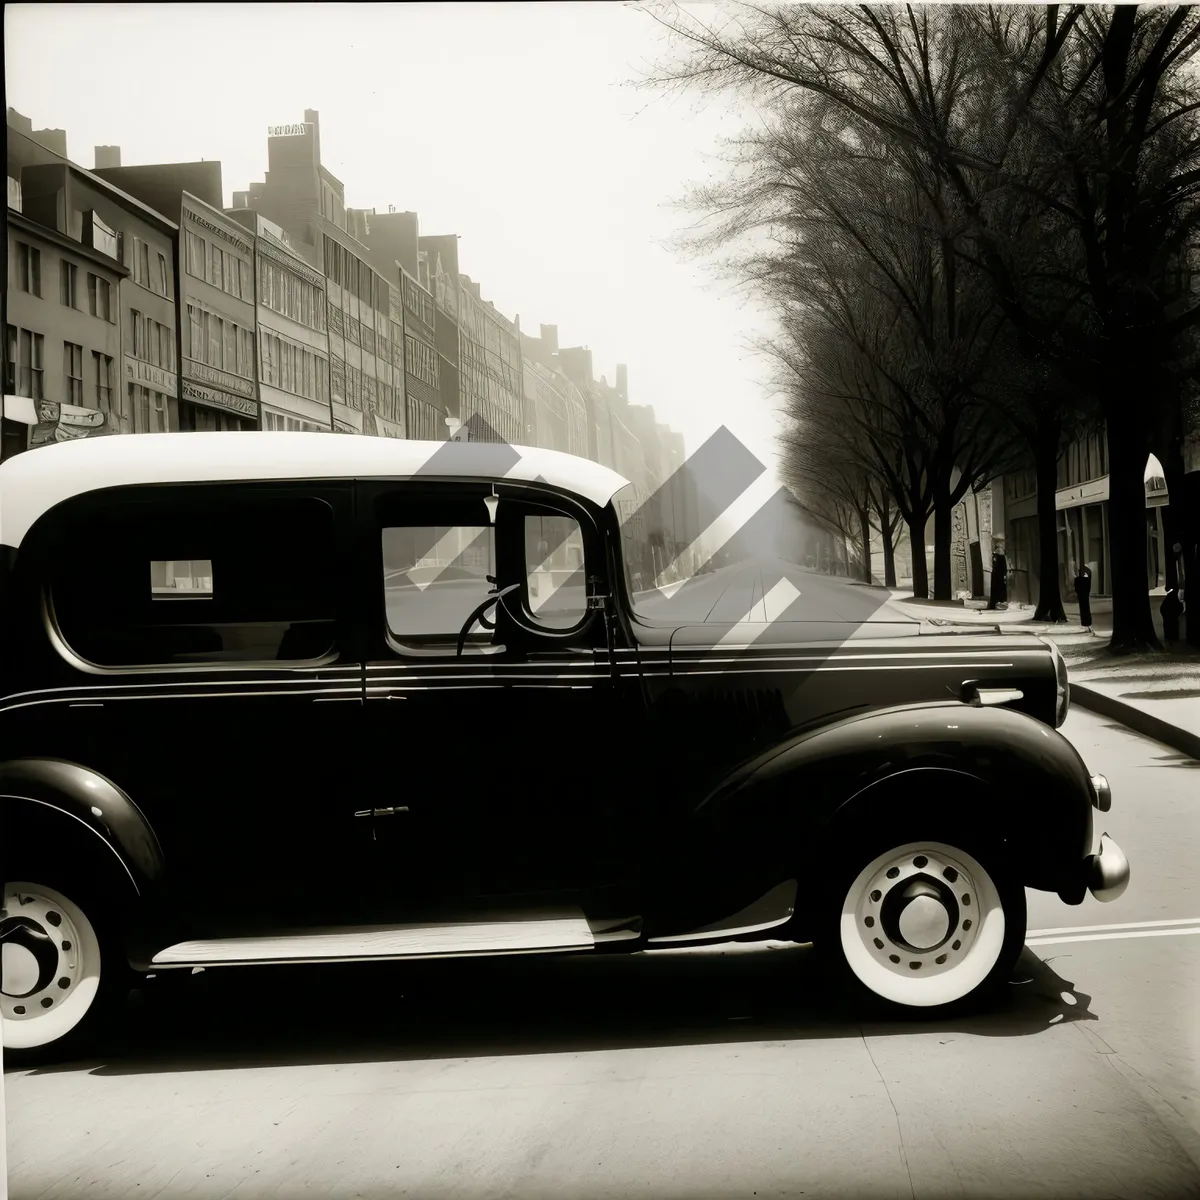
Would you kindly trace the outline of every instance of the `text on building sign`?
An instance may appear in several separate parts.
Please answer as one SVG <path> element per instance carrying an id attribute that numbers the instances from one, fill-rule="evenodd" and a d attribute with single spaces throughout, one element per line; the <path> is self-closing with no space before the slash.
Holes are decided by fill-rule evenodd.
<path id="1" fill-rule="evenodd" d="M 307 124 L 300 123 L 298 124 L 288 124 L 268 126 L 268 137 L 293 136 L 304 135 L 308 129 Z"/>

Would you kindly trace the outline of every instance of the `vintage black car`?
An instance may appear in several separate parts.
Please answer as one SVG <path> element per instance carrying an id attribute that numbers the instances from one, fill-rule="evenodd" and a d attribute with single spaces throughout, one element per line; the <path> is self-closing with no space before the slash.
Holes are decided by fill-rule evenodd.
<path id="1" fill-rule="evenodd" d="M 1066 667 L 1054 647 L 1034 637 L 934 634 L 915 623 L 706 623 L 631 588 L 629 563 L 646 555 L 629 485 L 601 465 L 545 450 L 301 433 L 183 434 L 85 440 L 33 450 L 0 464 L 0 807 L 3 840 L 2 1039 L 9 1061 L 78 1051 L 140 975 L 239 965 L 567 952 L 624 952 L 744 938 L 811 942 L 863 996 L 925 1013 L 977 998 L 1007 975 L 1024 942 L 1026 887 L 1057 893 L 1066 904 L 1118 897 L 1129 878 L 1125 857 L 1106 835 L 1094 847 L 1093 810 L 1109 811 L 1110 789 L 1058 732 L 1069 706 Z"/>

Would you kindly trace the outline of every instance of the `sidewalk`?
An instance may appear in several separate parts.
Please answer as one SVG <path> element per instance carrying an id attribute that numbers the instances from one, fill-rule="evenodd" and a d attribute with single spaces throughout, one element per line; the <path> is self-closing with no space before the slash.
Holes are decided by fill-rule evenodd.
<path id="1" fill-rule="evenodd" d="M 1067 661 L 1073 702 L 1113 719 L 1200 762 L 1200 651 L 1183 646 L 1157 654 L 1112 657 L 1104 650 L 1111 630 L 1111 600 L 1100 600 L 1093 606 L 1094 635 L 1079 626 L 1079 605 L 1064 604 L 1069 623 L 1060 626 L 1033 620 L 1033 606 L 1011 605 L 1007 610 L 991 612 L 954 601 L 937 602 L 913 599 L 911 591 L 890 590 L 892 608 L 937 628 L 984 627 L 1001 634 L 1034 634 L 1053 640 Z M 1162 638 L 1157 595 L 1150 597 L 1157 631 Z"/>

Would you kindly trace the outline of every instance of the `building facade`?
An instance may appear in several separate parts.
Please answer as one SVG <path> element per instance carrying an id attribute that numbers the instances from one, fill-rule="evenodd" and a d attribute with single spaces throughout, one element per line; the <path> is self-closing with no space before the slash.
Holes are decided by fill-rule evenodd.
<path id="1" fill-rule="evenodd" d="M 293 251 L 286 231 L 252 209 L 229 209 L 227 216 L 248 231 L 254 242 L 256 291 L 255 337 L 261 426 L 265 430 L 330 432 L 333 426 L 329 387 L 330 375 L 324 276 Z"/>
<path id="2" fill-rule="evenodd" d="M 498 312 L 493 303 L 482 299 L 479 285 L 463 274 L 460 278 L 459 332 L 460 354 L 460 418 L 463 423 L 489 432 L 482 435 L 513 444 L 521 444 L 524 439 L 526 422 L 522 378 L 522 358 L 519 326 Z"/>
<path id="3" fill-rule="evenodd" d="M 529 444 L 586 457 L 588 452 L 587 407 L 582 393 L 563 371 L 558 359 L 557 326 L 541 325 L 539 338 L 521 336 L 526 424 L 524 439 Z"/>
<path id="4" fill-rule="evenodd" d="M 444 440 L 448 433 L 446 418 L 450 415 L 441 398 L 441 361 L 437 341 L 437 306 L 431 284 L 428 250 L 421 249 L 418 218 L 415 212 L 380 212 L 362 210 L 364 232 L 361 238 L 369 250 L 371 266 L 393 286 L 391 317 L 395 368 L 404 375 L 406 425 L 409 438 L 425 440 Z"/>
<path id="5" fill-rule="evenodd" d="M 224 215 L 221 165 L 218 161 L 120 166 L 120 146 L 96 147 L 96 174 L 133 195 L 153 209 L 167 215 L 179 226 L 173 249 L 173 264 L 180 290 L 178 344 L 180 387 L 178 428 L 183 430 L 234 431 L 259 428 L 255 348 L 254 260 L 253 237 Z"/>
<path id="6" fill-rule="evenodd" d="M 20 210 L 10 222 L 10 301 L 6 323 L 6 368 L 17 390 L 10 394 L 38 401 L 37 414 L 25 411 L 19 421 L 5 414 L 4 453 L 87 432 L 136 433 L 179 429 L 179 379 L 177 367 L 177 284 L 173 250 L 179 226 L 118 187 L 69 161 L 25 134 L 11 112 L 7 138 L 10 211 Z"/>
<path id="7" fill-rule="evenodd" d="M 293 252 L 321 274 L 325 282 L 330 404 L 335 432 L 405 437 L 403 373 L 395 370 L 391 284 L 369 266 L 369 251 L 355 231 L 368 236 L 360 215 L 346 212 L 343 184 L 321 163 L 319 113 L 307 109 L 302 123 L 268 127 L 268 169 L 263 181 L 234 196 L 234 209 L 253 209 L 283 231 Z"/>
<path id="8" fill-rule="evenodd" d="M 1102 430 L 1072 442 L 1059 460 L 1055 499 L 1060 594 L 1070 597 L 1078 569 L 1086 564 L 1092 574 L 1092 596 L 1108 597 L 1112 590 L 1108 512 L 1109 491 L 1107 438 Z M 1008 589 L 1013 600 L 1035 604 L 1039 594 L 1040 545 L 1037 515 L 1036 474 L 1032 467 L 1006 475 L 992 487 L 1002 486 L 1003 523 L 1010 576 Z M 1165 587 L 1168 551 L 1162 511 L 1171 501 L 1159 461 L 1150 455 L 1145 475 L 1147 542 L 1146 578 L 1150 591 Z M 1188 484 L 1200 466 L 1200 454 L 1193 467 L 1184 453 Z"/>

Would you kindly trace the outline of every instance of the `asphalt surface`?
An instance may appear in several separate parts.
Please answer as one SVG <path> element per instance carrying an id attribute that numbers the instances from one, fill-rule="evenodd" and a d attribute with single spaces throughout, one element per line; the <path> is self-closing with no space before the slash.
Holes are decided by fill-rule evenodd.
<path id="1" fill-rule="evenodd" d="M 807 947 L 732 948 L 628 956 L 210 972 L 134 998 L 126 1027 L 103 1060 L 6 1075 L 10 1195 L 16 1200 L 305 1197 L 526 1198 L 556 1200 L 788 1197 L 1138 1200 L 1200 1196 L 1200 901 L 1195 886 L 1200 839 L 1196 810 L 1200 764 L 1078 709 L 1063 730 L 1113 786 L 1114 806 L 1102 823 L 1132 860 L 1133 880 L 1121 901 L 1070 908 L 1041 893 L 1030 894 L 1030 940 L 1013 981 L 991 1014 L 959 1020 L 868 1024 L 833 1001 Z"/>
<path id="2" fill-rule="evenodd" d="M 681 587 L 638 594 L 635 606 L 640 614 L 658 620 L 679 620 L 689 622 L 767 622 L 781 619 L 820 622 L 845 622 L 852 625 L 873 621 L 893 621 L 913 625 L 913 619 L 890 606 L 890 594 L 883 589 L 863 586 L 842 578 L 823 575 L 780 560 L 765 559 L 722 569 L 690 579 Z"/>

